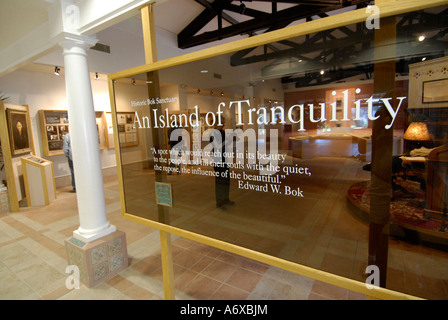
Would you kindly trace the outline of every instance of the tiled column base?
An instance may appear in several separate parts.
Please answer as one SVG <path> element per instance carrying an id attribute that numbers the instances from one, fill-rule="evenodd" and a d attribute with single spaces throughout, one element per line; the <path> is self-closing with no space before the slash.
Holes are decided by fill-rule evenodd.
<path id="1" fill-rule="evenodd" d="M 7 189 L 3 191 L 0 191 L 0 213 L 5 213 L 10 211 L 9 200 L 8 192 Z"/>
<path id="2" fill-rule="evenodd" d="M 111 278 L 122 270 L 128 266 L 128 259 L 125 233 L 118 230 L 97 240 L 87 243 L 72 237 L 65 240 L 66 247 L 69 265 L 74 265 L 78 266 L 80 273 L 80 281 L 89 287 L 92 287 Z"/>

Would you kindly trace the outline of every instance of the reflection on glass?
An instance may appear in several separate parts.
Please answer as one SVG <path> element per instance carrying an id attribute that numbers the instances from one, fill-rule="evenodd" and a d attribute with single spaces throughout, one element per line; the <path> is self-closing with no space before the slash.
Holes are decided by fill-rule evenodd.
<path id="1" fill-rule="evenodd" d="M 114 84 L 117 114 L 120 134 L 135 134 L 130 139 L 137 144 L 129 145 L 127 139 L 119 140 L 126 213 L 161 222 L 288 260 L 364 282 L 372 244 L 369 240 L 369 222 L 390 224 L 388 273 L 396 277 L 386 284 L 392 289 L 429 298 L 448 298 L 442 290 L 436 292 L 429 285 L 416 289 L 405 283 L 404 278 L 418 277 L 446 283 L 448 274 L 434 271 L 435 265 L 448 263 L 448 256 L 444 254 L 446 234 L 443 228 L 446 214 L 446 166 L 442 164 L 446 156 L 448 106 L 422 105 L 422 82 L 427 76 L 447 78 L 447 26 L 440 24 L 446 7 L 422 11 L 433 24 L 414 24 L 410 13 L 391 18 L 397 37 L 384 48 L 379 48 L 373 30 L 366 29 L 364 24 L 352 25 L 288 40 L 286 44 L 271 44 L 278 47 L 277 53 L 267 54 L 257 48 L 245 56 L 233 53 L 117 80 Z M 409 124 L 418 121 L 426 122 L 431 140 L 416 152 L 403 136 Z M 172 207 L 157 205 L 155 189 L 156 181 L 171 185 Z M 407 266 L 408 261 L 428 261 L 435 256 L 440 260 L 425 263 L 425 270 Z M 415 241 L 423 242 L 429 255 L 422 254 Z M 417 33 L 427 34 L 425 41 L 418 41 Z M 372 220 L 372 207 L 381 215 Z M 426 169 L 431 158 L 431 177 Z M 374 199 L 388 199 L 382 205 Z M 407 253 L 408 244 L 415 248 Z"/>

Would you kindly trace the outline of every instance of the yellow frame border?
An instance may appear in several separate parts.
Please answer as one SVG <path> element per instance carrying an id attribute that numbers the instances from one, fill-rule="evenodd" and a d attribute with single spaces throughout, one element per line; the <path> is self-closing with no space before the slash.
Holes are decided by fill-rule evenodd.
<path id="1" fill-rule="evenodd" d="M 115 129 L 114 136 L 116 148 L 117 167 L 119 184 L 122 216 L 126 219 L 192 240 L 279 268 L 350 290 L 364 294 L 369 297 L 394 300 L 419 299 L 418 297 L 383 288 L 368 289 L 365 283 L 302 265 L 229 243 L 161 223 L 136 216 L 126 212 L 124 194 L 118 136 Z M 128 77 L 138 74 L 175 66 L 262 45 L 304 35 L 361 22 L 366 21 L 370 15 L 364 8 L 327 17 L 286 28 L 202 50 L 172 58 L 147 64 L 108 75 L 108 82 L 113 124 L 116 129 L 116 107 L 114 93 L 113 81 L 120 78 Z M 401 0 L 377 3 L 381 18 L 448 4 L 448 0 L 429 0 L 425 2 L 418 0 Z"/>

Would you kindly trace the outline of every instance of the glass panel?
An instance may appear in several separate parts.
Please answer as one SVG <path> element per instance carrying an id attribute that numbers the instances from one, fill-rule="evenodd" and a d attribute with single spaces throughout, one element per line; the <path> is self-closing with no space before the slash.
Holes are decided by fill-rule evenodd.
<path id="1" fill-rule="evenodd" d="M 446 204 L 447 114 L 448 106 L 445 102 L 427 104 L 422 100 L 423 82 L 441 79 L 439 85 L 445 84 L 448 72 L 446 6 L 380 20 L 378 29 L 367 23 L 346 26 L 259 47 L 115 80 L 114 85 L 126 210 L 129 214 L 160 222 L 356 280 L 365 281 L 367 265 L 387 266 L 387 288 L 427 298 L 448 298 L 446 284 L 448 279 L 445 228 Z M 424 122 L 427 134 L 405 135 L 405 131 L 415 122 Z M 388 264 L 383 264 L 384 257 L 388 257 Z"/>

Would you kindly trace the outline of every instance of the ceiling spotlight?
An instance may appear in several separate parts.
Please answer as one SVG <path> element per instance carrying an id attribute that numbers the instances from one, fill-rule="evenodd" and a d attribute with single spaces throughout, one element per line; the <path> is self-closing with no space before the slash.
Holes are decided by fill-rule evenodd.
<path id="1" fill-rule="evenodd" d="M 134 78 L 132 78 L 131 83 L 132 85 L 136 85 L 136 82 Z"/>
<path id="2" fill-rule="evenodd" d="M 200 89 L 197 89 L 197 94 L 200 94 Z"/>
<path id="3" fill-rule="evenodd" d="M 54 74 L 58 76 L 60 75 L 60 68 L 56 66 L 55 67 Z"/>
<path id="4" fill-rule="evenodd" d="M 426 57 L 424 57 L 420 60 L 423 61 L 427 60 L 426 59 Z"/>
<path id="5" fill-rule="evenodd" d="M 425 36 L 424 35 L 420 35 L 418 38 L 418 39 L 420 42 L 425 40 Z"/>
<path id="6" fill-rule="evenodd" d="M 97 71 L 95 74 L 94 80 L 99 80 L 99 76 Z"/>
<path id="7" fill-rule="evenodd" d="M 322 75 L 324 75 L 325 71 L 323 70 L 321 70 L 320 73 Z"/>

